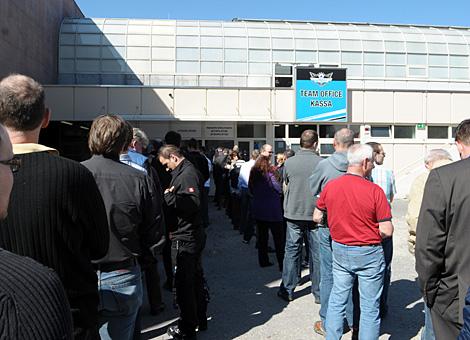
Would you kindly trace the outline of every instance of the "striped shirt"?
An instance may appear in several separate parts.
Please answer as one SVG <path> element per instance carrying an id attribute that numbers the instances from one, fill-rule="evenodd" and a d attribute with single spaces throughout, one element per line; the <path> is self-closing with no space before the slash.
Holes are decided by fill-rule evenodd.
<path id="1" fill-rule="evenodd" d="M 376 184 L 381 187 L 385 194 L 388 201 L 390 202 L 393 197 L 396 193 L 395 178 L 392 170 L 387 169 L 382 166 L 384 165 L 375 165 L 375 167 L 372 171 L 371 175 L 372 177 L 372 181 Z"/>

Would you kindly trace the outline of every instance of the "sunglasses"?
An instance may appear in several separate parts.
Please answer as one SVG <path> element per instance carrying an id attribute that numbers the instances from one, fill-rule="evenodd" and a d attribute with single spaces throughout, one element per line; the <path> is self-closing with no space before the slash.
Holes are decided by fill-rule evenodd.
<path id="1" fill-rule="evenodd" d="M 9 166 L 12 172 L 15 173 L 20 169 L 21 165 L 21 159 L 20 159 L 16 157 L 11 158 L 13 159 L 0 161 L 0 165 L 1 164 Z"/>

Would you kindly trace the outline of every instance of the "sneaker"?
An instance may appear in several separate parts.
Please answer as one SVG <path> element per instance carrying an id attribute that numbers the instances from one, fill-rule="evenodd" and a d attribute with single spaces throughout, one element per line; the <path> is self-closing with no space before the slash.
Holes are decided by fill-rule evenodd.
<path id="1" fill-rule="evenodd" d="M 320 321 L 316 321 L 314 324 L 314 329 L 315 333 L 316 333 L 325 337 L 326 337 L 326 330 L 324 328 L 323 323 L 320 319 Z"/>
<path id="2" fill-rule="evenodd" d="M 168 335 L 172 337 L 172 339 L 183 340 L 197 340 L 196 334 L 191 335 L 185 334 L 181 331 L 177 325 L 173 325 L 175 326 L 170 326 L 167 330 L 167 335 Z"/>
<path id="3" fill-rule="evenodd" d="M 289 302 L 293 301 L 293 299 L 292 295 L 288 294 L 285 290 L 279 289 L 277 293 L 277 296 L 284 300 L 284 301 Z"/>

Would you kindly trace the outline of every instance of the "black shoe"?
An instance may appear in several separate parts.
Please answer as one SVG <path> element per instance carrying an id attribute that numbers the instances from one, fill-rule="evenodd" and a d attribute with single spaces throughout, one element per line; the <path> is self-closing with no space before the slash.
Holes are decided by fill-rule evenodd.
<path id="1" fill-rule="evenodd" d="M 159 314 L 165 309 L 165 305 L 164 303 L 160 303 L 158 306 L 152 307 L 151 306 L 150 313 L 150 314 L 155 316 Z"/>
<path id="2" fill-rule="evenodd" d="M 173 338 L 173 339 L 182 340 L 195 340 L 197 339 L 196 334 L 191 335 L 185 334 L 181 331 L 177 325 L 173 325 L 175 326 L 170 326 L 167 330 L 167 334 Z"/>
<path id="3" fill-rule="evenodd" d="M 288 294 L 285 290 L 280 289 L 277 293 L 277 296 L 284 300 L 284 301 L 289 302 L 293 301 L 293 299 L 292 295 Z"/>

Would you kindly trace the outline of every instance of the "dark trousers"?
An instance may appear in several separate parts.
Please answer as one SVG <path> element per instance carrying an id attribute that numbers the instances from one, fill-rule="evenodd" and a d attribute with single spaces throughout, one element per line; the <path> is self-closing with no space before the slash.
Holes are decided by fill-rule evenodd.
<path id="1" fill-rule="evenodd" d="M 383 239 L 382 244 L 384 255 L 385 262 L 384 279 L 384 285 L 380 301 L 380 308 L 381 314 L 383 317 L 387 313 L 388 307 L 388 293 L 391 281 L 391 266 L 393 255 L 393 237 Z"/>
<path id="2" fill-rule="evenodd" d="M 151 310 L 158 310 L 162 302 L 162 296 L 160 286 L 160 277 L 158 272 L 157 263 L 156 259 L 152 259 L 150 263 L 143 265 L 142 268 L 144 272 L 146 287 L 147 294 L 149 303 Z"/>
<path id="3" fill-rule="evenodd" d="M 248 188 L 241 188 L 240 209 L 240 233 L 242 233 L 245 241 L 250 241 L 254 233 L 254 224 L 253 220 L 251 216 L 251 198 L 249 193 Z"/>
<path id="4" fill-rule="evenodd" d="M 177 249 L 176 244 L 177 241 L 173 241 L 171 250 L 173 263 L 176 269 L 175 276 L 175 284 L 177 301 L 180 311 L 180 317 L 178 321 L 178 326 L 184 334 L 190 336 L 194 335 L 197 327 L 207 323 L 206 311 L 207 309 L 207 303 L 204 288 L 204 279 L 201 258 L 201 253 L 190 253 L 183 251 Z"/>
<path id="5" fill-rule="evenodd" d="M 201 198 L 201 203 L 202 215 L 203 225 L 206 229 L 208 227 L 209 223 L 208 209 L 209 193 L 210 188 L 204 186 Z"/>
<path id="6" fill-rule="evenodd" d="M 257 220 L 257 230 L 258 252 L 258 257 L 260 266 L 264 266 L 269 263 L 268 248 L 269 230 L 270 230 L 274 240 L 275 250 L 279 268 L 282 271 L 284 255 L 285 240 L 285 236 L 283 234 L 283 221 L 275 222 L 263 221 Z"/>
<path id="7" fill-rule="evenodd" d="M 167 234 L 167 240 L 162 251 L 163 263 L 166 276 L 166 283 L 171 289 L 173 282 L 173 270 L 171 252 L 171 243 L 169 238 L 169 234 Z"/>
<path id="8" fill-rule="evenodd" d="M 431 311 L 432 323 L 434 329 L 435 339 L 438 340 L 456 339 L 459 335 L 460 331 L 460 326 L 456 323 L 444 318 L 436 309 L 436 306 L 434 306 L 429 310 Z"/>
<path id="9" fill-rule="evenodd" d="M 240 197 L 237 193 L 232 193 L 230 203 L 231 201 L 231 218 L 233 226 L 237 229 L 240 227 L 241 213 L 240 201 Z"/>

